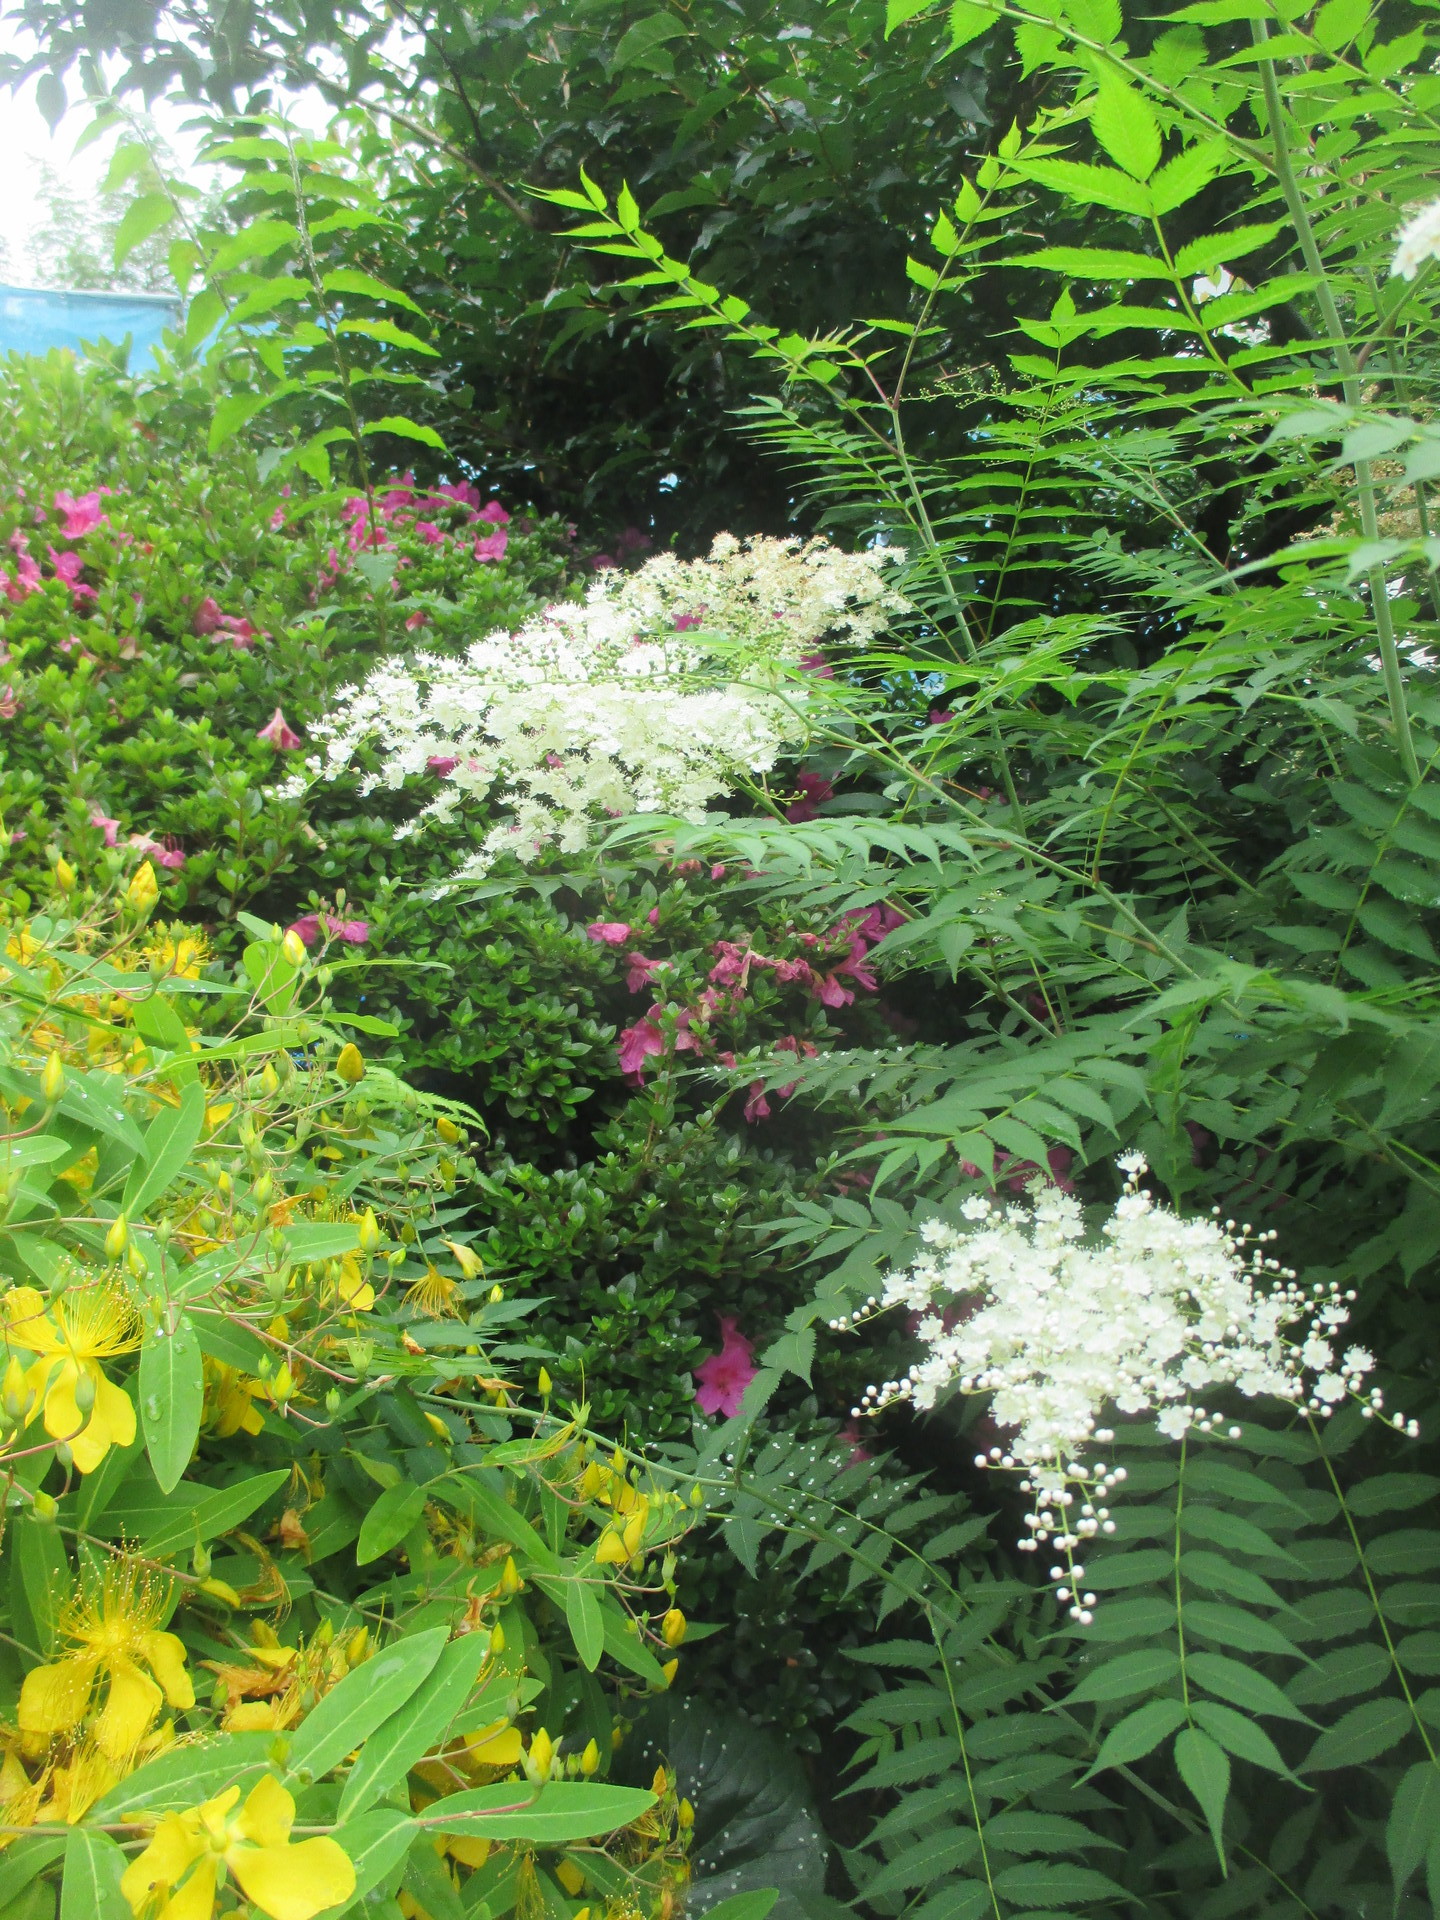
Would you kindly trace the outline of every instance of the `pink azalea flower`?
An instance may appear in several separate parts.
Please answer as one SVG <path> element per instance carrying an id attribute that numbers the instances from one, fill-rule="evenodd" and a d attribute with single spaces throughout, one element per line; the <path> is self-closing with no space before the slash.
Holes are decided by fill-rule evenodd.
<path id="1" fill-rule="evenodd" d="M 337 920 L 330 918 L 326 920 L 327 930 L 331 937 L 344 943 L 358 946 L 366 943 L 369 935 L 369 926 L 367 921 L 359 920 Z"/>
<path id="2" fill-rule="evenodd" d="M 616 537 L 616 546 L 622 555 L 642 552 L 650 549 L 653 544 L 652 537 L 633 525 L 623 529 Z"/>
<path id="3" fill-rule="evenodd" d="M 416 631 L 429 623 L 429 613 L 422 608 L 406 618 L 405 627 L 407 631 Z"/>
<path id="4" fill-rule="evenodd" d="M 504 526 L 498 526 L 492 534 L 475 540 L 473 551 L 474 560 L 481 562 L 497 561 L 504 556 L 508 545 L 508 533 Z"/>
<path id="5" fill-rule="evenodd" d="M 478 513 L 478 520 L 502 527 L 509 523 L 511 516 L 497 500 L 491 500 Z"/>
<path id="6" fill-rule="evenodd" d="M 20 708 L 20 698 L 13 685 L 8 683 L 0 688 L 0 719 L 8 720 L 14 717 Z"/>
<path id="7" fill-rule="evenodd" d="M 736 1318 L 717 1315 L 722 1344 L 719 1352 L 710 1356 L 693 1374 L 697 1384 L 695 1396 L 701 1411 L 710 1415 L 721 1413 L 728 1419 L 738 1415 L 745 1390 L 758 1371 L 753 1362 L 754 1343 L 739 1332 Z"/>
<path id="8" fill-rule="evenodd" d="M 586 933 L 594 941 L 614 947 L 622 946 L 631 937 L 632 929 L 628 923 L 598 921 L 587 926 Z"/>
<path id="9" fill-rule="evenodd" d="M 451 773 L 459 763 L 458 757 L 438 755 L 427 758 L 426 771 L 440 777 L 444 777 Z"/>
<path id="10" fill-rule="evenodd" d="M 945 724 L 953 721 L 955 717 L 953 711 L 948 709 L 932 708 L 928 715 L 928 724 L 933 726 Z"/>
<path id="11" fill-rule="evenodd" d="M 797 778 L 796 783 L 800 796 L 785 811 L 785 818 L 793 824 L 804 823 L 817 817 L 820 804 L 833 798 L 833 784 L 822 775 L 814 772 L 803 772 Z"/>
<path id="12" fill-rule="evenodd" d="M 620 1031 L 617 1049 L 620 1071 L 635 1085 L 644 1085 L 644 1064 L 647 1056 L 662 1053 L 664 1043 L 662 1031 L 652 1021 L 644 1020 Z"/>
<path id="13" fill-rule="evenodd" d="M 51 545 L 48 549 L 48 556 L 58 579 L 62 580 L 70 589 L 74 603 L 98 597 L 95 590 L 82 582 L 79 577 L 84 564 L 83 556 L 77 551 L 59 552 Z"/>
<path id="14" fill-rule="evenodd" d="M 277 705 L 270 721 L 256 731 L 255 738 L 269 742 L 276 750 L 294 750 L 302 745 L 301 735 L 294 731 L 285 720 L 282 709 Z"/>
<path id="15" fill-rule="evenodd" d="M 91 809 L 89 817 L 91 825 L 101 830 L 104 836 L 104 845 L 112 848 L 116 846 L 119 821 L 104 814 L 102 809 L 96 806 Z"/>
<path id="16" fill-rule="evenodd" d="M 161 841 L 141 833 L 128 835 L 128 845 L 163 868 L 177 869 L 185 864 L 185 853 L 172 841 Z"/>
<path id="17" fill-rule="evenodd" d="M 875 1457 L 862 1443 L 858 1422 L 852 1418 L 840 1430 L 838 1437 L 841 1441 L 850 1443 L 851 1448 L 845 1464 L 847 1468 L 870 1461 Z"/>
<path id="18" fill-rule="evenodd" d="M 453 500 L 462 505 L 474 508 L 479 506 L 479 493 L 477 488 L 469 482 L 441 483 L 434 489 L 437 494 Z"/>
<path id="19" fill-rule="evenodd" d="M 444 543 L 445 535 L 441 528 L 433 522 L 427 521 L 416 521 L 414 530 L 427 545 L 438 545 Z"/>
<path id="20" fill-rule="evenodd" d="M 57 491 L 54 496 L 54 509 L 65 516 L 60 529 L 61 538 L 77 539 L 109 523 L 100 506 L 101 497 L 112 493 L 107 486 L 83 495 L 78 500 L 67 491 Z"/>
<path id="21" fill-rule="evenodd" d="M 717 881 L 724 878 L 726 873 L 726 867 L 724 863 L 718 863 L 711 866 L 709 876 L 712 881 Z"/>
<path id="22" fill-rule="evenodd" d="M 813 988 L 816 998 L 824 1005 L 833 1009 L 842 1008 L 853 1003 L 854 993 L 843 986 L 834 972 L 824 976 L 816 975 Z"/>
<path id="23" fill-rule="evenodd" d="M 657 905 L 650 910 L 646 915 L 647 923 L 653 926 L 658 926 L 660 916 L 660 911 Z"/>
<path id="24" fill-rule="evenodd" d="M 0 569 L 0 589 L 12 603 L 19 603 L 38 589 L 41 583 L 40 569 L 31 556 L 22 550 L 18 552 L 15 577 Z"/>
<path id="25" fill-rule="evenodd" d="M 287 932 L 294 932 L 307 948 L 314 945 L 319 938 L 320 930 L 319 915 L 309 914 L 298 919 L 288 927 Z"/>
<path id="26" fill-rule="evenodd" d="M 628 990 L 633 993 L 643 991 L 648 985 L 653 975 L 667 963 L 649 959 L 638 953 L 633 953 L 627 956 L 627 967 L 626 982 Z"/>
<path id="27" fill-rule="evenodd" d="M 285 510 L 277 506 L 272 513 L 269 523 L 271 531 L 279 531 L 284 527 L 286 519 Z"/>
<path id="28" fill-rule="evenodd" d="M 751 1124 L 771 1116 L 771 1109 L 767 1100 L 763 1081 L 757 1080 L 750 1085 L 742 1116 L 746 1122 Z"/>
<path id="29" fill-rule="evenodd" d="M 892 931 L 905 923 L 904 916 L 895 909 L 881 904 L 865 909 L 854 909 L 843 916 L 854 937 L 869 946 L 876 945 Z"/>

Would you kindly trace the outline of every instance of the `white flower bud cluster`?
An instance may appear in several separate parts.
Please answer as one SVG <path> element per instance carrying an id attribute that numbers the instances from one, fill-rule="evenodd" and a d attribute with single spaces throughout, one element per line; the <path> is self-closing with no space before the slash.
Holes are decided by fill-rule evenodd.
<path id="1" fill-rule="evenodd" d="M 821 643 L 863 644 L 909 607 L 883 577 L 896 548 L 847 555 L 822 540 L 737 539 L 721 534 L 703 561 L 660 555 L 637 570 L 600 572 L 582 602 L 557 602 L 516 632 L 491 632 L 458 658 L 429 653 L 379 666 L 361 688 L 342 689 L 332 712 L 312 727 L 324 748 L 281 793 L 294 797 L 314 778 L 334 779 L 349 771 L 364 747 L 379 749 L 379 769 L 362 775 L 362 789 L 399 788 L 411 776 L 435 776 L 441 790 L 402 835 L 471 803 L 496 804 L 505 814 L 458 878 L 484 873 L 502 851 L 531 862 L 552 844 L 568 854 L 581 850 L 596 825 L 633 812 L 664 811 L 695 821 L 744 775 L 764 774 L 805 743 L 817 681 L 801 670 Z"/>
<path id="2" fill-rule="evenodd" d="M 1363 1398 L 1366 1418 L 1384 1410 L 1382 1391 L 1364 1386 L 1375 1359 L 1358 1345 L 1336 1356 L 1334 1336 L 1351 1315 L 1337 1283 L 1306 1288 L 1263 1249 L 1275 1236 L 1217 1217 L 1181 1219 L 1139 1186 L 1147 1162 L 1133 1152 L 1120 1158 L 1124 1189 L 1098 1239 L 1087 1237 L 1081 1203 L 1055 1186 L 1035 1185 L 1027 1206 L 977 1196 L 963 1203 L 964 1228 L 933 1221 L 922 1230 L 925 1250 L 855 1314 L 829 1322 L 843 1330 L 895 1305 L 914 1313 L 927 1354 L 902 1378 L 867 1388 L 855 1416 L 901 1400 L 925 1410 L 950 1391 L 993 1394 L 992 1418 L 1016 1438 L 977 1457 L 977 1465 L 1020 1472 L 1020 1489 L 1034 1497 L 1021 1550 L 1059 1552 L 1064 1561 L 1050 1570 L 1073 1621 L 1089 1625 L 1094 1599 L 1073 1556 L 1087 1539 L 1116 1530 L 1106 1499 L 1125 1481 L 1125 1470 L 1089 1456 L 1116 1436 L 1099 1422 L 1106 1408 L 1154 1416 L 1163 1435 L 1241 1431 L 1199 1401 L 1208 1388 L 1232 1389 L 1249 1398 L 1271 1395 L 1323 1420 L 1347 1397 Z M 1414 1436 L 1417 1424 L 1395 1414 L 1395 1428 Z"/>

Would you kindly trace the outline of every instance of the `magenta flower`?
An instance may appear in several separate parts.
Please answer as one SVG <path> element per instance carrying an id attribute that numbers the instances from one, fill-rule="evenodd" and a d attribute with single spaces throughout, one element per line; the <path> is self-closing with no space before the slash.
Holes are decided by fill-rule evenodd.
<path id="1" fill-rule="evenodd" d="M 256 732 L 255 738 L 269 742 L 276 750 L 294 750 L 302 745 L 301 735 L 294 731 L 285 720 L 282 709 L 277 705 L 270 721 Z"/>
<path id="2" fill-rule="evenodd" d="M 427 759 L 426 770 L 431 773 L 440 777 L 448 776 L 459 763 L 458 758 L 451 756 L 432 756 Z"/>
<path id="3" fill-rule="evenodd" d="M 952 722 L 955 716 L 951 709 L 932 708 L 928 715 L 928 724 L 933 726 L 946 724 Z"/>
<path id="4" fill-rule="evenodd" d="M 359 920 L 336 920 L 332 918 L 326 921 L 327 930 L 331 937 L 347 944 L 359 946 L 367 942 L 369 934 L 369 926 L 367 921 Z"/>
<path id="5" fill-rule="evenodd" d="M 497 561 L 503 557 L 508 545 L 508 533 L 504 526 L 498 526 L 492 534 L 476 539 L 473 551 L 474 560 L 481 562 Z"/>
<path id="6" fill-rule="evenodd" d="M 738 1415 L 745 1390 L 758 1371 L 753 1362 L 754 1343 L 739 1332 L 736 1318 L 722 1315 L 718 1319 L 722 1343 L 720 1351 L 710 1356 L 693 1374 L 697 1384 L 695 1397 L 701 1411 L 709 1415 L 720 1413 L 729 1419 Z"/>
<path id="7" fill-rule="evenodd" d="M 614 947 L 622 946 L 631 937 L 632 929 L 628 923 L 598 921 L 587 926 L 586 931 L 588 937 L 597 942 Z"/>
<path id="8" fill-rule="evenodd" d="M 479 491 L 473 484 L 468 482 L 442 483 L 435 488 L 435 493 L 463 505 L 474 508 L 479 506 Z"/>
<path id="9" fill-rule="evenodd" d="M 827 662 L 822 652 L 812 652 L 801 657 L 800 666 L 820 678 L 834 679 L 834 668 Z"/>
<path id="10" fill-rule="evenodd" d="M 19 603 L 39 588 L 41 581 L 40 569 L 35 561 L 23 550 L 18 552 L 16 573 L 13 579 L 5 570 L 0 570 L 0 591 L 13 603 Z"/>
<path id="11" fill-rule="evenodd" d="M 648 987 L 653 974 L 667 963 L 649 959 L 637 952 L 626 956 L 627 962 L 626 984 L 629 991 L 633 993 L 642 991 Z"/>
<path id="12" fill-rule="evenodd" d="M 760 1120 L 767 1119 L 771 1116 L 771 1109 L 765 1095 L 764 1081 L 757 1080 L 751 1083 L 743 1111 L 743 1117 L 746 1122 L 752 1124 Z"/>
<path id="13" fill-rule="evenodd" d="M 785 818 L 793 824 L 804 823 L 817 817 L 820 804 L 831 799 L 833 795 L 833 784 L 822 775 L 814 772 L 803 772 L 797 777 L 796 784 L 800 796 L 786 809 Z"/>
<path id="14" fill-rule="evenodd" d="M 416 520 L 414 530 L 426 544 L 434 546 L 444 543 L 445 535 L 441 528 L 434 522 Z"/>
<path id="15" fill-rule="evenodd" d="M 104 814 L 100 807 L 96 806 L 91 809 L 89 817 L 91 825 L 102 831 L 105 845 L 112 848 L 116 846 L 119 821 Z"/>
<path id="16" fill-rule="evenodd" d="M 293 932 L 307 948 L 314 945 L 319 938 L 320 930 L 319 915 L 309 914 L 302 917 L 288 927 L 286 932 Z"/>
<path id="17" fill-rule="evenodd" d="M 694 613 L 677 616 L 673 623 L 673 630 L 678 633 L 698 628 L 702 625 L 705 608 Z"/>
<path id="18" fill-rule="evenodd" d="M 48 549 L 48 556 L 58 579 L 62 580 L 70 589 L 73 601 L 77 604 L 86 599 L 94 600 L 98 597 L 95 590 L 81 581 L 79 577 L 84 564 L 83 556 L 77 552 L 59 552 L 51 545 Z"/>
<path id="19" fill-rule="evenodd" d="M 273 511 L 269 523 L 270 531 L 280 531 L 285 525 L 286 519 L 285 510 L 278 506 Z"/>
<path id="20" fill-rule="evenodd" d="M 512 517 L 496 500 L 492 500 L 481 509 L 477 517 L 481 521 L 500 527 L 507 525 Z"/>
<path id="21" fill-rule="evenodd" d="M 429 613 L 422 608 L 408 616 L 405 622 L 406 631 L 416 631 L 429 623 Z"/>
<path id="22" fill-rule="evenodd" d="M 101 497 L 110 495 L 111 490 L 106 486 L 82 495 L 78 500 L 67 491 L 57 491 L 54 496 L 54 510 L 65 516 L 60 529 L 61 538 L 78 539 L 109 522 L 100 507 Z"/>
<path id="23" fill-rule="evenodd" d="M 618 1038 L 617 1054 L 621 1072 L 636 1085 L 644 1085 L 644 1063 L 648 1056 L 662 1053 L 664 1044 L 663 1035 L 659 1027 L 649 1020 L 642 1020 L 621 1031 Z"/>
<path id="24" fill-rule="evenodd" d="M 21 704 L 20 697 L 13 685 L 8 683 L 0 688 L 0 719 L 8 720 L 14 717 L 19 710 Z"/>

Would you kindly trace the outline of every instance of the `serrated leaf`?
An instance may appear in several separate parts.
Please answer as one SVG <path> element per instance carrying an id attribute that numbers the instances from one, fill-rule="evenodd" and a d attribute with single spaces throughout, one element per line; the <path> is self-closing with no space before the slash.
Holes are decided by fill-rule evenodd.
<path id="1" fill-rule="evenodd" d="M 1414 1764 L 1406 1773 L 1395 1793 L 1386 1829 L 1386 1845 L 1397 1901 L 1425 1857 L 1433 1840 L 1440 1835 L 1440 1770 L 1431 1759 Z"/>
<path id="2" fill-rule="evenodd" d="M 1154 114 L 1143 94 L 1126 84 L 1109 67 L 1101 70 L 1096 100 L 1091 115 L 1091 124 L 1099 143 L 1113 160 L 1137 181 L 1147 181 L 1159 165 L 1161 146 L 1159 127 Z"/>
<path id="3" fill-rule="evenodd" d="M 141 195 L 127 209 L 116 231 L 113 247 L 113 260 L 117 268 L 139 246 L 175 218 L 175 208 L 169 196 L 159 191 Z"/>
<path id="4" fill-rule="evenodd" d="M 1205 1732 L 1197 1728 L 1186 1728 L 1177 1735 L 1174 1752 L 1177 1770 L 1205 1814 L 1223 1873 L 1226 1866 L 1223 1838 L 1224 1811 L 1230 1784 L 1230 1762 L 1223 1748 Z"/>
<path id="5" fill-rule="evenodd" d="M 1163 1740 L 1185 1723 L 1187 1717 L 1184 1705 L 1179 1700 L 1163 1699 L 1148 1702 L 1123 1719 L 1109 1731 L 1094 1763 L 1086 1775 L 1086 1779 L 1108 1767 L 1123 1765 L 1146 1756 Z"/>
<path id="6" fill-rule="evenodd" d="M 1381 1698 L 1364 1702 L 1351 1709 L 1333 1726 L 1321 1734 L 1301 1766 L 1300 1771 L 1309 1772 L 1363 1765 L 1390 1751 L 1413 1730 L 1413 1722 L 1409 1709 L 1402 1700 Z"/>
<path id="7" fill-rule="evenodd" d="M 1279 1774 L 1288 1775 L 1289 1770 L 1269 1735 L 1245 1715 L 1215 1702 L 1196 1700 L 1192 1702 L 1193 1718 L 1223 1747 L 1232 1754 Z"/>
<path id="8" fill-rule="evenodd" d="M 1112 1659 L 1088 1673 L 1065 1698 L 1065 1704 L 1113 1701 L 1162 1686 L 1179 1673 L 1180 1665 L 1178 1654 L 1168 1646 L 1135 1650 Z"/>
<path id="9" fill-rule="evenodd" d="M 1260 1713 L 1313 1724 L 1274 1682 L 1254 1668 L 1220 1654 L 1209 1652 L 1197 1652 L 1187 1660 L 1187 1674 L 1201 1686 L 1224 1701 L 1254 1713 Z"/>

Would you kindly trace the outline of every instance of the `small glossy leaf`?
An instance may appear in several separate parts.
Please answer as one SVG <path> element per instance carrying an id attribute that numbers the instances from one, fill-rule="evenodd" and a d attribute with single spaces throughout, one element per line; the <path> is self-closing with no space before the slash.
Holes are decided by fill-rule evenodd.
<path id="1" fill-rule="evenodd" d="M 190 1320 L 182 1314 L 171 1332 L 163 1321 L 147 1333 L 141 1350 L 138 1381 L 141 1413 L 147 1452 L 160 1491 L 168 1494 L 179 1483 L 194 1454 L 204 1403 L 203 1361 L 199 1342 Z"/>
<path id="2" fill-rule="evenodd" d="M 426 1489 L 402 1482 L 384 1490 L 369 1510 L 360 1529 L 356 1550 L 356 1560 L 359 1565 L 369 1564 L 397 1546 L 422 1518 L 427 1500 Z"/>

